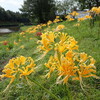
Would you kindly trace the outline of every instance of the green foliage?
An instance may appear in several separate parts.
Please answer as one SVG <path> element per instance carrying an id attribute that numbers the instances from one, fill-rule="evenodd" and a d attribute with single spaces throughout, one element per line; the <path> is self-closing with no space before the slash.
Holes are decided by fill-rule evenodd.
<path id="1" fill-rule="evenodd" d="M 100 5 L 100 1 L 98 0 L 75 0 L 78 1 L 80 6 L 82 10 L 85 9 L 90 9 L 95 6 L 99 7 Z"/>
<path id="2" fill-rule="evenodd" d="M 57 1 L 56 2 L 56 6 L 58 13 L 60 13 L 64 12 L 64 14 L 68 13 L 67 14 L 72 10 L 70 9 L 74 8 L 75 0 L 59 0 Z"/>
<path id="3" fill-rule="evenodd" d="M 9 23 L 10 26 L 11 22 L 14 24 L 21 23 L 29 23 L 30 22 L 28 18 L 26 18 L 25 14 L 22 14 L 18 12 L 14 12 L 9 10 L 6 11 L 4 8 L 0 7 L 0 25 L 6 25 L 3 23 Z"/>
<path id="4" fill-rule="evenodd" d="M 56 75 L 54 72 L 49 79 L 48 79 L 44 77 L 47 72 L 47 68 L 43 65 L 48 59 L 49 55 L 53 54 L 52 51 L 48 53 L 46 57 L 41 60 L 37 63 L 36 62 L 37 66 L 41 64 L 42 65 L 38 67 L 34 73 L 29 76 L 30 79 L 39 83 L 55 95 L 61 100 L 99 100 L 100 98 L 100 90 L 99 84 L 100 86 L 100 80 L 92 78 L 85 79 L 84 83 L 85 85 L 84 90 L 85 88 L 86 92 L 84 95 L 84 93 L 80 87 L 78 81 L 74 81 L 70 80 L 68 81 L 70 82 L 64 85 L 56 84 L 55 85 Z M 82 22 L 80 22 L 80 26 L 73 26 L 77 23 L 75 19 L 75 21 L 68 22 L 70 21 L 64 21 L 60 23 L 52 24 L 51 27 L 46 27 L 41 31 L 43 32 L 46 30 L 50 30 L 54 29 L 59 25 L 64 25 L 67 27 L 60 31 L 67 33 L 75 38 L 78 42 L 80 48 L 79 48 L 81 52 L 85 52 L 95 58 L 96 62 L 97 71 L 97 75 L 100 75 L 100 67 L 99 69 L 100 61 L 100 37 L 98 37 L 99 23 L 99 22 L 97 19 L 94 24 L 95 24 L 94 27 L 91 28 L 89 24 L 89 20 L 86 20 Z M 3 68 L 4 65 L 7 64 L 8 60 L 14 57 L 21 55 L 29 57 L 27 56 L 29 56 L 33 58 L 34 59 L 38 58 L 42 53 L 38 52 L 37 45 L 38 45 L 37 42 L 38 39 L 33 32 L 33 34 L 26 34 L 25 37 L 20 36 L 19 33 L 11 33 L 13 34 L 2 36 L 0 37 L 0 41 L 10 41 L 8 45 L 4 45 L 0 42 L 0 68 Z M 21 83 L 19 81 L 15 81 L 11 86 L 9 90 L 6 94 L 0 94 L 0 100 L 55 100 L 54 98 L 43 89 L 39 86 L 33 83 L 30 87 L 24 79 Z M 7 85 L 9 83 L 9 79 L 5 79 L 1 81 L 0 82 L 0 91 L 4 91 L 3 90 Z M 26 26 L 21 28 L 23 31 L 31 26 L 27 27 Z M 6 48 L 9 47 L 10 45 L 10 49 L 8 52 Z M 19 45 L 15 45 L 14 42 L 15 40 L 18 44 Z M 18 48 L 23 45 L 24 45 L 24 48 Z M 19 43 L 19 39 L 23 41 Z M 32 38 L 34 39 L 29 39 Z"/>
<path id="5" fill-rule="evenodd" d="M 31 20 L 34 19 L 39 19 L 37 20 L 39 23 L 43 23 L 49 21 L 47 20 L 52 20 L 52 17 L 54 20 L 55 14 L 55 5 L 54 0 L 25 0 L 24 3 L 24 4 L 20 10 L 21 11 L 26 14 L 27 14 L 27 17 L 28 15 Z"/>

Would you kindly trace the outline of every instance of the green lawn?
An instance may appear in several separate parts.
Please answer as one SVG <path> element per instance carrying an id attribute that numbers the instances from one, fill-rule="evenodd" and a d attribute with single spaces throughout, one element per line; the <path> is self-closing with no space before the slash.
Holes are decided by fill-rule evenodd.
<path id="1" fill-rule="evenodd" d="M 38 65 L 42 64 L 36 70 L 36 71 L 29 76 L 30 79 L 35 81 L 42 85 L 40 86 L 34 83 L 31 83 L 33 84 L 29 86 L 24 79 L 22 80 L 16 80 L 11 86 L 7 92 L 2 94 L 2 92 L 6 87 L 9 83 L 9 79 L 4 79 L 0 81 L 0 92 L 1 92 L 0 96 L 0 100 L 54 100 L 56 99 L 45 90 L 41 87 L 42 86 L 60 99 L 58 100 L 100 100 L 100 80 L 98 79 L 92 78 L 92 77 L 84 79 L 84 84 L 85 94 L 82 90 L 78 81 L 74 81 L 68 80 L 70 81 L 66 84 L 56 84 L 56 80 L 57 76 L 54 72 L 49 79 L 45 78 L 44 77 L 47 72 L 47 68 L 44 65 L 48 59 L 49 55 L 52 55 L 52 52 L 49 52 L 47 56 L 42 59 L 38 62 L 36 64 Z M 100 76 L 100 67 L 99 69 L 100 61 L 100 39 L 99 35 L 100 33 L 99 20 L 95 21 L 95 23 L 93 27 L 90 27 L 89 19 L 84 21 L 80 22 L 80 26 L 73 26 L 78 22 L 74 21 L 64 21 L 59 23 L 53 24 L 49 27 L 46 27 L 42 29 L 41 28 L 41 32 L 54 30 L 58 25 L 62 25 L 62 24 L 66 26 L 61 32 L 64 32 L 71 36 L 73 36 L 78 43 L 79 47 L 79 52 L 85 52 L 89 55 L 91 55 L 94 59 L 95 57 L 96 62 L 95 66 L 97 67 L 97 76 Z M 33 57 L 31 58 L 36 59 L 42 54 L 39 52 L 37 52 L 37 46 L 38 46 L 37 42 L 40 37 L 36 36 L 35 33 L 31 34 L 28 34 L 28 33 L 22 36 L 19 35 L 19 32 L 18 32 L 7 35 L 1 36 L 0 37 L 0 73 L 2 73 L 1 70 L 2 70 L 4 65 L 6 65 L 9 60 L 10 59 L 14 57 L 22 55 L 28 57 Z M 27 26 L 21 28 L 23 32 L 24 31 L 29 28 L 31 27 L 29 26 Z M 8 45 L 4 45 L 3 46 L 2 41 L 6 41 L 4 40 L 8 41 Z M 24 46 L 24 48 L 21 48 L 21 46 Z M 8 49 L 9 47 L 9 51 Z"/>

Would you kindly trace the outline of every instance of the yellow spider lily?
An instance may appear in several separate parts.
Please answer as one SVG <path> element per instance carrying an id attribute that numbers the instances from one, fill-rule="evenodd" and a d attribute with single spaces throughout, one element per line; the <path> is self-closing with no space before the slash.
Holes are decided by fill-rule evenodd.
<path id="1" fill-rule="evenodd" d="M 13 58 L 9 60 L 8 64 L 5 66 L 4 65 L 4 69 L 1 71 L 5 74 L 0 75 L 1 78 L 8 77 L 6 78 L 11 78 L 11 80 L 9 84 L 5 90 L 4 90 L 5 92 L 7 88 L 8 90 L 8 88 L 13 81 L 17 78 L 21 78 L 22 76 L 26 76 L 31 74 L 34 70 L 34 65 L 35 67 L 34 61 L 31 57 L 27 57 L 21 56 L 19 57 Z M 18 73 L 20 77 L 17 77 L 17 75 Z"/>

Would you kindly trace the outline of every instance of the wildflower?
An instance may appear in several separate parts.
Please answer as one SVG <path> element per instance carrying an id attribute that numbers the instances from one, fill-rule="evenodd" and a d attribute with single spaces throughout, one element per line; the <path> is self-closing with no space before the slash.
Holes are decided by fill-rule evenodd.
<path id="1" fill-rule="evenodd" d="M 78 46 L 77 43 L 78 43 L 73 37 L 69 37 L 68 39 L 67 46 L 67 50 L 78 50 Z"/>
<path id="2" fill-rule="evenodd" d="M 100 5 L 97 10 L 97 14 L 100 14 Z"/>
<path id="3" fill-rule="evenodd" d="M 66 27 L 63 25 L 58 25 L 56 29 L 56 31 L 58 31 L 64 29 Z"/>
<path id="4" fill-rule="evenodd" d="M 51 23 L 52 25 L 52 21 L 48 21 L 47 23 L 48 27 Z"/>
<path id="5" fill-rule="evenodd" d="M 70 18 L 67 20 L 71 21 L 76 20 L 74 18 Z"/>
<path id="6" fill-rule="evenodd" d="M 75 80 L 80 80 L 82 83 L 82 77 L 92 77 L 90 76 L 96 77 L 95 72 L 96 74 L 96 68 L 94 64 L 95 64 L 95 60 L 90 56 L 86 56 L 88 55 L 84 53 L 79 53 L 75 56 L 78 56 L 74 58 L 76 58 L 76 60 L 80 63 L 77 65 L 78 67 L 76 74 L 76 76 L 72 79 Z"/>
<path id="7" fill-rule="evenodd" d="M 29 33 L 35 33 L 36 31 L 36 29 L 29 31 Z"/>
<path id="8" fill-rule="evenodd" d="M 82 21 L 86 19 L 84 17 L 82 18 L 78 18 L 78 21 Z"/>
<path id="9" fill-rule="evenodd" d="M 92 16 L 86 15 L 85 18 L 88 19 L 92 19 Z"/>
<path id="10" fill-rule="evenodd" d="M 54 34 L 54 32 L 50 32 L 42 34 L 42 37 L 41 35 L 42 40 L 40 41 L 41 45 L 42 46 L 39 46 L 40 49 L 44 51 L 48 51 L 47 52 L 51 50 L 52 49 L 56 51 L 57 50 L 62 53 L 67 50 L 77 50 L 78 49 L 77 42 L 76 40 L 75 42 L 75 39 L 73 37 L 67 36 L 67 34 L 59 32 L 59 33 Z M 59 42 L 58 40 L 58 43 L 55 42 L 55 38 L 56 40 L 58 37 Z"/>
<path id="11" fill-rule="evenodd" d="M 22 46 L 19 47 L 22 49 L 24 49 L 25 48 L 23 44 Z"/>
<path id="12" fill-rule="evenodd" d="M 56 19 L 61 18 L 58 16 L 56 16 Z"/>
<path id="13" fill-rule="evenodd" d="M 52 22 L 56 23 L 60 21 L 59 19 L 56 19 Z"/>
<path id="14" fill-rule="evenodd" d="M 72 17 L 69 15 L 68 14 L 65 18 L 69 19 L 70 18 Z"/>
<path id="15" fill-rule="evenodd" d="M 31 41 L 33 38 L 30 38 Z"/>
<path id="16" fill-rule="evenodd" d="M 93 7 L 91 10 L 91 11 L 96 12 L 97 12 L 98 7 L 97 9 L 97 7 Z"/>
<path id="17" fill-rule="evenodd" d="M 37 36 L 41 36 L 43 34 L 41 32 L 37 32 L 36 35 Z"/>
<path id="18" fill-rule="evenodd" d="M 47 75 L 49 78 L 51 74 L 55 69 L 58 73 L 57 83 L 67 83 L 70 77 L 71 78 L 74 80 L 79 80 L 81 84 L 82 82 L 82 78 L 89 77 L 96 77 L 95 72 L 96 74 L 96 67 L 94 66 L 95 62 L 95 60 L 90 56 L 86 56 L 88 55 L 84 53 L 80 53 L 74 52 L 71 50 L 69 50 L 65 55 L 61 54 L 59 57 L 59 55 L 53 56 L 51 56 L 49 60 L 45 65 L 46 67 L 50 69 L 50 70 L 47 74 Z"/>
<path id="19" fill-rule="evenodd" d="M 67 48 L 66 47 L 68 46 L 64 43 L 60 44 L 62 43 L 60 43 L 56 45 L 55 50 L 57 50 L 61 53 L 63 53 Z"/>
<path id="20" fill-rule="evenodd" d="M 42 24 L 43 27 L 47 25 L 46 24 Z"/>
<path id="21" fill-rule="evenodd" d="M 66 41 L 68 37 L 67 33 L 60 33 L 58 37 L 59 37 L 60 41 L 61 44 Z"/>
<path id="22" fill-rule="evenodd" d="M 21 31 L 20 35 L 24 35 L 26 33 L 22 32 Z"/>
<path id="23" fill-rule="evenodd" d="M 7 77 L 7 78 L 11 78 L 10 84 L 17 78 L 21 78 L 22 76 L 26 76 L 31 74 L 34 70 L 34 65 L 35 67 L 34 61 L 31 57 L 27 57 L 21 56 L 19 57 L 13 58 L 9 60 L 8 64 L 5 66 L 4 65 L 4 69 L 2 71 L 4 74 L 1 75 L 2 78 Z"/>
<path id="24" fill-rule="evenodd" d="M 94 7 L 90 10 L 93 12 L 97 14 L 100 14 L 100 7 Z"/>
<path id="25" fill-rule="evenodd" d="M 45 66 L 51 70 L 45 75 L 49 78 L 51 74 L 54 70 L 55 70 L 57 66 L 56 61 L 59 61 L 56 59 L 52 57 L 54 56 L 50 56 L 48 63 L 45 63 Z"/>
<path id="26" fill-rule="evenodd" d="M 49 51 L 51 50 L 51 46 L 50 45 L 54 42 L 54 38 L 55 38 L 54 32 L 48 32 L 41 35 L 42 40 L 40 40 L 40 43 L 43 45 L 38 47 L 43 50 L 48 52 Z"/>
<path id="27" fill-rule="evenodd" d="M 8 41 L 3 41 L 3 45 L 8 45 Z"/>
<path id="28" fill-rule="evenodd" d="M 26 36 L 23 36 L 24 39 Z"/>
<path id="29" fill-rule="evenodd" d="M 23 41 L 19 39 L 18 41 L 20 42 Z"/>
<path id="30" fill-rule="evenodd" d="M 71 12 L 73 13 L 69 13 L 73 16 L 78 16 L 80 14 L 75 11 Z"/>
<path id="31" fill-rule="evenodd" d="M 7 51 L 11 50 L 9 49 L 11 48 L 6 48 Z"/>
<path id="32" fill-rule="evenodd" d="M 14 45 L 18 45 L 19 44 L 15 41 L 14 40 Z"/>

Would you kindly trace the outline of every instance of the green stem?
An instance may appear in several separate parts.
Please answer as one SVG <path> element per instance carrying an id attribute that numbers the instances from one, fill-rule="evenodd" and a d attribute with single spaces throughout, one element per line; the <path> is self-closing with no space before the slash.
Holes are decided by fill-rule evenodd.
<path id="1" fill-rule="evenodd" d="M 30 79 L 29 77 L 30 82 L 31 81 L 42 88 L 43 89 L 53 97 L 57 100 L 61 100 L 59 98 L 52 93 L 47 89 L 42 86 L 42 85 L 35 81 Z"/>
<path id="2" fill-rule="evenodd" d="M 12 83 L 11 81 L 4 90 L 3 93 L 5 93 L 10 87 Z"/>
<path id="3" fill-rule="evenodd" d="M 69 88 L 68 84 L 66 84 L 66 88 L 68 99 L 68 100 L 72 100 L 72 98 Z"/>
<path id="4" fill-rule="evenodd" d="M 99 21 L 99 28 L 100 26 L 100 15 L 98 15 L 99 19 L 98 17 Z M 99 39 L 100 27 L 98 30 L 98 39 Z"/>

